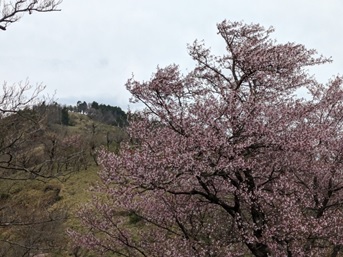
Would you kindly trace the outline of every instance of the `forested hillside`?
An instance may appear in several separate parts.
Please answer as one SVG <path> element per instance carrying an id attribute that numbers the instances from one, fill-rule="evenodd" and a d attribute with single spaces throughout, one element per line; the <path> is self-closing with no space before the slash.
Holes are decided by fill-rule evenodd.
<path id="1" fill-rule="evenodd" d="M 66 256 L 70 254 L 74 256 L 88 256 L 83 249 L 75 249 L 67 242 L 71 241 L 66 237 L 66 230 L 68 226 L 74 227 L 77 223 L 74 218 L 75 213 L 78 209 L 78 205 L 90 198 L 88 190 L 91 185 L 95 185 L 98 177 L 97 151 L 102 147 L 113 152 L 117 152 L 121 142 L 126 139 L 125 124 L 126 114 L 118 107 L 105 106 L 109 112 L 102 112 L 101 109 L 89 108 L 83 112 L 76 106 L 62 106 L 56 102 L 49 104 L 43 102 L 38 105 L 5 115 L 0 121 L 1 134 L 0 151 L 0 256 L 32 256 L 36 254 L 50 253 L 46 256 Z M 103 113 L 109 119 L 101 118 Z M 98 115 L 94 115 L 96 111 Z"/>

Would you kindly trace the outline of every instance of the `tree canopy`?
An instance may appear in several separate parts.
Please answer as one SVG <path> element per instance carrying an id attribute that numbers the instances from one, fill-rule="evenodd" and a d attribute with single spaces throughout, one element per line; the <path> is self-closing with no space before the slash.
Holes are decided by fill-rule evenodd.
<path id="1" fill-rule="evenodd" d="M 184 76 L 176 65 L 158 69 L 149 81 L 141 82 L 131 79 L 126 84 L 135 99 L 143 103 L 146 108 L 132 116 L 128 130 L 131 140 L 121 148 L 119 155 L 103 151 L 100 156 L 102 184 L 95 188 L 93 205 L 87 205 L 79 214 L 85 228 L 82 233 L 69 231 L 77 243 L 100 253 L 110 252 L 125 256 L 241 256 L 247 254 L 258 256 L 337 256 L 343 242 L 343 214 L 342 209 L 343 169 L 343 100 L 342 77 L 334 77 L 324 85 L 319 83 L 307 72 L 310 66 L 327 63 L 330 59 L 317 55 L 316 51 L 295 43 L 280 44 L 271 39 L 272 28 L 266 29 L 257 24 L 246 24 L 239 22 L 224 21 L 217 26 L 219 34 L 227 45 L 223 56 L 216 56 L 202 43 L 196 41 L 188 47 L 190 55 L 196 63 L 196 68 Z M 309 94 L 303 99 L 296 93 L 304 87 Z"/>

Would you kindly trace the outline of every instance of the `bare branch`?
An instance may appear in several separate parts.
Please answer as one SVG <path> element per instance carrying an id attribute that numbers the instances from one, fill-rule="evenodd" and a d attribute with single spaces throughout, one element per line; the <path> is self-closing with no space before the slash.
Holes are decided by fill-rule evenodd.
<path id="1" fill-rule="evenodd" d="M 2 93 L 0 96 L 0 107 L 1 117 L 8 113 L 14 113 L 25 108 L 27 108 L 36 104 L 39 102 L 38 96 L 45 88 L 45 86 L 41 84 L 36 85 L 36 88 L 30 84 L 28 80 L 24 82 L 20 82 L 9 87 L 5 81 L 3 84 Z"/>
<path id="2" fill-rule="evenodd" d="M 18 20 L 22 18 L 23 14 L 26 13 L 32 14 L 34 12 L 46 12 L 61 11 L 57 8 L 62 2 L 62 0 L 26 0 L 6 1 L 0 1 L 0 30 L 6 30 L 7 26 L 18 21 Z"/>

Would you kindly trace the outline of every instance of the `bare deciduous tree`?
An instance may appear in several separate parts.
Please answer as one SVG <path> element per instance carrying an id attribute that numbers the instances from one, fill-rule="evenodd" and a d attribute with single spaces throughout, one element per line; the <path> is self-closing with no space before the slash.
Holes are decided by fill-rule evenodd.
<path id="1" fill-rule="evenodd" d="M 28 80 L 24 82 L 20 82 L 10 86 L 5 81 L 3 84 L 2 93 L 0 96 L 0 107 L 1 117 L 10 113 L 14 113 L 23 108 L 35 105 L 38 103 L 38 95 L 45 89 L 45 85 L 39 84 L 35 87 L 30 84 Z"/>
<path id="2" fill-rule="evenodd" d="M 60 186 L 50 184 L 45 187 L 41 185 L 40 189 L 27 187 L 26 180 L 41 178 L 50 178 L 52 174 L 47 174 L 47 162 L 44 158 L 42 146 L 39 140 L 45 132 L 47 125 L 47 98 L 45 102 L 39 97 L 45 87 L 41 83 L 33 87 L 28 80 L 10 85 L 4 82 L 0 91 L 0 199 L 0 256 L 31 256 L 64 247 L 60 245 L 63 226 L 66 216 L 66 209 L 52 206 L 60 200 Z M 58 7 L 63 0 L 0 0 L 0 30 L 5 30 L 12 23 L 16 22 L 26 13 L 59 11 Z M 25 180 L 21 186 L 18 187 L 20 180 Z M 12 185 L 16 185 L 17 189 L 13 191 Z"/>

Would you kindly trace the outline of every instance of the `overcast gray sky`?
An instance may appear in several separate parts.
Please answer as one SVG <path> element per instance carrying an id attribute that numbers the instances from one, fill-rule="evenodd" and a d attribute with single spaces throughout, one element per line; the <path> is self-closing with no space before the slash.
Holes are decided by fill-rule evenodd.
<path id="1" fill-rule="evenodd" d="M 207 46 L 211 46 L 216 53 L 223 52 L 223 42 L 216 32 L 216 24 L 225 19 L 250 23 L 259 23 L 266 27 L 272 26 L 277 30 L 272 36 L 280 42 L 295 42 L 304 44 L 309 48 L 316 48 L 321 55 L 332 56 L 334 62 L 318 68 L 314 70 L 319 80 L 324 81 L 334 75 L 343 72 L 343 0 L 120 0 L 64 0 L 61 6 L 61 12 L 26 15 L 17 23 L 13 24 L 4 32 L 0 32 L 0 80 L 14 83 L 28 78 L 34 84 L 42 81 L 47 87 L 45 93 L 52 94 L 56 91 L 57 102 L 64 104 L 75 104 L 79 100 L 90 102 L 95 101 L 102 103 L 119 106 L 126 110 L 129 105 L 134 108 L 129 102 L 130 95 L 126 90 L 124 84 L 133 73 L 138 80 L 148 80 L 158 65 L 162 67 L 174 63 L 179 64 L 183 70 L 192 67 L 193 63 L 187 53 L 187 44 L 197 39 L 204 39 Z"/>

